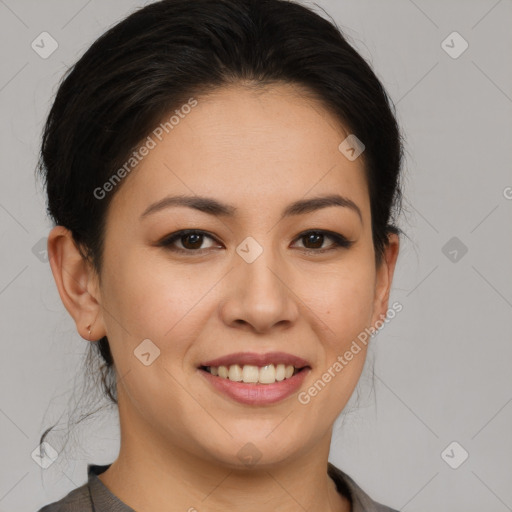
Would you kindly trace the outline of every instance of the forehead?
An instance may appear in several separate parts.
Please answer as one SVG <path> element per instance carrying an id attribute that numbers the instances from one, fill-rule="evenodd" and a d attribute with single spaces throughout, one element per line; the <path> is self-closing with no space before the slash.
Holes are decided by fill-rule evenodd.
<path id="1" fill-rule="evenodd" d="M 207 95 L 195 98 L 197 104 L 192 108 L 179 108 L 163 117 L 160 128 L 150 134 L 154 146 L 128 176 L 112 202 L 128 205 L 140 214 L 148 205 L 170 194 L 184 194 L 216 197 L 230 203 L 268 210 L 274 208 L 281 210 L 283 205 L 304 197 L 334 193 L 339 193 L 357 203 L 364 215 L 369 214 L 369 201 L 362 157 L 351 162 L 339 149 L 339 145 L 349 134 L 334 115 L 294 85 L 275 85 L 258 90 L 242 86 L 225 87 Z M 174 113 L 173 122 L 166 124 Z"/>

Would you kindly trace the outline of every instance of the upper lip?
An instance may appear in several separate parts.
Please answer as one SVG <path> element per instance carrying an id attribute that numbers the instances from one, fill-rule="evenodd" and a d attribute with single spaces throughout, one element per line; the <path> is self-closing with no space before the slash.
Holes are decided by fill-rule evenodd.
<path id="1" fill-rule="evenodd" d="M 310 366 L 308 362 L 304 359 L 288 353 L 280 352 L 270 352 L 262 354 L 251 352 L 237 352 L 214 359 L 203 362 L 200 366 L 212 366 L 216 367 L 221 366 L 229 366 L 235 364 L 244 365 L 265 366 L 271 364 L 279 364 L 292 365 L 297 368 L 300 368 Z"/>

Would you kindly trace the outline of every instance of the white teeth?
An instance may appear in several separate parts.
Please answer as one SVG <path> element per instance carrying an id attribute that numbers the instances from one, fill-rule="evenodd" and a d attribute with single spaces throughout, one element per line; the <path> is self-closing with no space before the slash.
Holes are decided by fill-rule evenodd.
<path id="1" fill-rule="evenodd" d="M 243 382 L 248 383 L 257 383 L 259 379 L 259 368 L 256 366 L 248 365 L 244 365 L 242 371 L 242 378 Z"/>
<path id="2" fill-rule="evenodd" d="M 277 364 L 278 365 L 271 364 L 261 367 L 253 365 L 242 365 L 234 364 L 229 366 L 207 367 L 207 369 L 212 375 L 238 382 L 251 383 L 271 384 L 292 377 L 296 370 L 293 365 Z"/>
<path id="3" fill-rule="evenodd" d="M 274 365 L 270 364 L 259 369 L 255 366 L 257 373 L 257 381 L 263 384 L 270 384 L 276 382 L 276 370 Z M 293 370 L 293 365 L 292 368 Z"/>
<path id="4" fill-rule="evenodd" d="M 284 364 L 278 364 L 276 368 L 276 371 L 275 378 L 277 381 L 281 381 L 285 379 L 286 369 Z"/>
<path id="5" fill-rule="evenodd" d="M 238 381 L 236 382 L 242 381 L 242 369 L 239 364 L 234 364 L 229 367 L 229 371 L 228 374 L 229 380 L 234 381 Z"/>

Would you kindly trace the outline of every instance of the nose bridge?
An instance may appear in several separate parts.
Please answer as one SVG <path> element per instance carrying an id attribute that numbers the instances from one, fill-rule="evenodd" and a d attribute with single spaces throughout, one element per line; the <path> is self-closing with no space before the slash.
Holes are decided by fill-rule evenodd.
<path id="1" fill-rule="evenodd" d="M 253 237 L 248 237 L 241 242 L 236 250 L 241 261 L 237 265 L 232 277 L 234 284 L 228 299 L 230 305 L 227 309 L 229 322 L 238 321 L 251 324 L 253 328 L 259 331 L 267 330 L 273 325 L 284 320 L 290 321 L 295 319 L 297 314 L 297 306 L 294 301 L 294 297 L 286 283 L 286 265 L 279 259 L 279 251 L 271 246 L 271 232 L 260 237 L 261 243 Z"/>
<path id="2" fill-rule="evenodd" d="M 236 250 L 237 253 L 242 260 L 239 264 L 239 277 L 243 282 L 251 295 L 256 296 L 260 293 L 264 294 L 269 300 L 274 298 L 274 295 L 283 293 L 281 280 L 277 276 L 279 270 L 282 266 L 279 261 L 279 252 L 273 248 L 271 241 L 272 236 L 270 232 L 265 235 L 259 236 L 259 241 L 255 238 L 249 236 L 240 243 Z"/>

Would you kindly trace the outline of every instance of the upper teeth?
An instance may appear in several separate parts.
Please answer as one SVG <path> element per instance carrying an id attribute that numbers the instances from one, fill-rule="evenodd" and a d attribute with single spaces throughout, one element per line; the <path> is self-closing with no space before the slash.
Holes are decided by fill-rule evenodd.
<path id="1" fill-rule="evenodd" d="M 253 365 L 242 365 L 234 364 L 229 366 L 210 367 L 206 367 L 211 374 L 223 378 L 228 378 L 233 381 L 248 383 L 256 383 L 269 384 L 289 378 L 293 375 L 296 368 L 292 365 L 278 364 L 276 365 L 272 364 L 261 367 Z"/>

